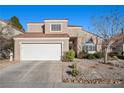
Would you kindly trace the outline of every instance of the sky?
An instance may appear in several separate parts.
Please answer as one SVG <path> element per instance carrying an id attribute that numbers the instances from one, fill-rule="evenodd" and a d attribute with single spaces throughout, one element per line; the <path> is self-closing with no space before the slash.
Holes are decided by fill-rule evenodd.
<path id="1" fill-rule="evenodd" d="M 25 30 L 27 30 L 27 23 L 30 22 L 43 22 L 45 18 L 46 19 L 65 19 L 65 18 L 69 20 L 69 25 L 78 25 L 84 27 L 82 28 L 90 32 L 94 32 L 93 31 L 92 21 L 93 17 L 103 15 L 111 10 L 115 8 L 118 8 L 121 13 L 124 13 L 124 6 L 115 6 L 97 5 L 88 5 L 90 6 L 84 5 L 5 5 L 0 5 L 0 19 L 8 20 L 13 16 L 17 16 L 19 19 Z"/>

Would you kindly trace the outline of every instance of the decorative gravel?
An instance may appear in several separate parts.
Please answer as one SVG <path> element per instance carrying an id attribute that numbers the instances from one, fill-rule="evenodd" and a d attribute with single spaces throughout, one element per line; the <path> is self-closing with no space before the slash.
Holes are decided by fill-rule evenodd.
<path id="1" fill-rule="evenodd" d="M 114 61 L 108 64 L 99 63 L 99 60 L 92 60 L 82 59 L 78 59 L 73 62 L 63 62 L 63 82 L 67 82 L 65 83 L 70 82 L 77 83 L 92 84 L 119 84 L 124 83 L 124 71 L 123 64 L 124 66 L 124 61 L 118 62 Z M 68 73 L 68 72 L 72 70 L 73 69 L 69 67 L 73 64 L 76 63 L 77 65 L 77 67 L 80 73 L 79 74 L 77 77 L 72 77 L 72 75 Z M 119 65 L 120 66 L 114 65 L 112 65 L 115 63 Z"/>

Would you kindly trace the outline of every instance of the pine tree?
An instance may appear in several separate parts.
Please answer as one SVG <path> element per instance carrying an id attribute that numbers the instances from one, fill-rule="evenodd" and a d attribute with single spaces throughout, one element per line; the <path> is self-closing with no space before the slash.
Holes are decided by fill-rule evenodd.
<path id="1" fill-rule="evenodd" d="M 16 16 L 12 16 L 14 17 L 11 17 L 9 23 L 10 21 L 10 24 L 22 30 L 23 30 L 23 26 L 21 24 L 19 20 Z"/>

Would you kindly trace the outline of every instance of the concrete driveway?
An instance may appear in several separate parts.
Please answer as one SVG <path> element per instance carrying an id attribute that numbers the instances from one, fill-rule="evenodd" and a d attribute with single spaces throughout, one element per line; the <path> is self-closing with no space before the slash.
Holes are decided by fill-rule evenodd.
<path id="1" fill-rule="evenodd" d="M 29 87 L 27 86 L 38 87 L 35 85 L 42 85 L 39 87 L 45 87 L 45 86 L 49 87 L 49 84 L 60 83 L 62 80 L 62 65 L 61 67 L 62 63 L 60 62 L 49 62 L 45 61 L 43 62 L 21 62 L 20 64 L 16 64 L 5 69 L 1 70 L 0 71 L 0 87 Z"/>

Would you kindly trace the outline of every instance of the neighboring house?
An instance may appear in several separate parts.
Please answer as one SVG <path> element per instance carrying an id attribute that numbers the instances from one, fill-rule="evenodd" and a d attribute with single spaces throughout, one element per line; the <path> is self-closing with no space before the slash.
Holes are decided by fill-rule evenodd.
<path id="1" fill-rule="evenodd" d="M 15 27 L 11 25 L 6 21 L 2 20 L 0 20 L 0 59 L 7 58 L 9 58 L 10 50 L 11 52 L 13 48 L 11 48 L 12 46 L 11 45 L 13 44 L 13 40 L 12 40 L 14 36 L 24 33 L 24 32 Z"/>
<path id="2" fill-rule="evenodd" d="M 16 27 L 9 24 L 8 22 L 4 20 L 0 20 L 0 33 L 1 31 L 4 37 L 5 34 L 5 38 L 9 39 L 17 35 L 24 33 L 25 32 L 21 30 Z"/>
<path id="3" fill-rule="evenodd" d="M 44 22 L 32 22 L 27 24 L 28 28 L 28 32 L 25 33 L 17 36 L 14 38 L 15 42 L 15 54 L 14 52 L 15 60 L 18 61 L 28 61 L 32 60 L 36 61 L 43 60 L 61 60 L 65 52 L 69 51 L 69 49 L 74 49 L 78 58 L 79 55 L 81 51 L 82 52 L 84 49 L 89 53 L 93 53 L 98 52 L 102 50 L 101 43 L 102 45 L 102 39 L 100 38 L 96 35 L 91 33 L 84 30 L 83 30 L 81 26 L 76 26 L 68 25 L 68 20 L 64 19 L 45 19 Z"/>
<path id="4" fill-rule="evenodd" d="M 124 54 L 124 38 L 121 39 L 123 40 L 119 40 L 113 43 L 110 47 L 110 52 L 122 52 L 120 53 Z M 122 29 L 121 35 L 124 35 L 124 29 Z"/>

